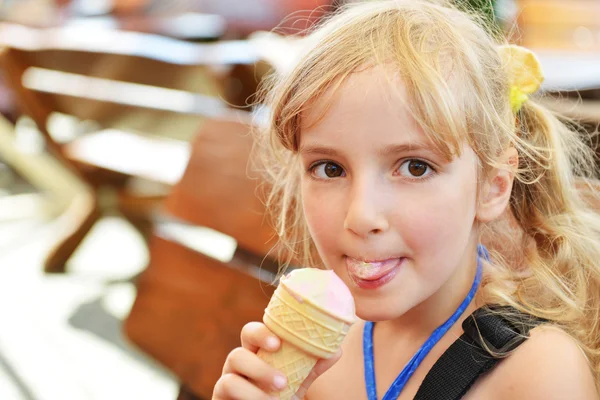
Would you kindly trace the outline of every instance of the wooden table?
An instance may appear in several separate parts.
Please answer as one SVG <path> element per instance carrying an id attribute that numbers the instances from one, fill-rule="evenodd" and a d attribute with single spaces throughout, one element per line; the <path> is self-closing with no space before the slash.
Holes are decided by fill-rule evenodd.
<path id="1" fill-rule="evenodd" d="M 148 16 L 144 15 L 122 16 L 108 16 L 77 18 L 67 20 L 63 26 L 77 26 L 91 28 L 110 30 L 119 30 L 133 32 L 154 34 L 175 39 L 190 41 L 211 41 L 219 39 L 225 36 L 227 29 L 227 22 L 223 17 L 214 14 L 196 13 L 186 13 L 181 15 L 171 16 Z"/>

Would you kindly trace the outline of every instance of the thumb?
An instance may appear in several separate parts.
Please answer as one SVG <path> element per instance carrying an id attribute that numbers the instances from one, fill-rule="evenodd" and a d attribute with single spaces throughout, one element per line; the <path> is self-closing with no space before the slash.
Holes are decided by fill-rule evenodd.
<path id="1" fill-rule="evenodd" d="M 307 377 L 301 385 L 294 396 L 293 395 L 292 400 L 299 400 L 303 399 L 307 392 L 309 388 L 317 378 L 328 370 L 342 357 L 342 351 L 341 347 L 335 355 L 328 359 L 321 359 L 317 361 L 317 362 Z"/>

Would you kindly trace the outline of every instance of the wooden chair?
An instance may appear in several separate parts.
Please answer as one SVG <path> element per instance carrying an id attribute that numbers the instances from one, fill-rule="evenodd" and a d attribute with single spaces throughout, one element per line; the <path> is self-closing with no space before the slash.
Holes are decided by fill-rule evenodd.
<path id="1" fill-rule="evenodd" d="M 239 332 L 244 324 L 252 320 L 260 320 L 273 290 L 277 267 L 274 261 L 265 257 L 276 243 L 274 233 L 265 218 L 262 180 L 247 167 L 252 144 L 249 121 L 212 119 L 202 127 L 193 144 L 190 160 L 182 179 L 173 189 L 165 203 L 165 209 L 169 218 L 212 229 L 236 240 L 237 248 L 231 259 L 214 259 L 191 249 L 169 236 L 159 223 L 150 242 L 150 264 L 138 279 L 138 294 L 130 314 L 124 324 L 125 335 L 137 346 L 175 373 L 189 392 L 182 388 L 181 398 L 210 398 L 227 353 L 239 345 Z"/>
<path id="2" fill-rule="evenodd" d="M 170 186 L 179 180 L 189 156 L 189 142 L 205 117 L 224 117 L 231 111 L 230 105 L 244 105 L 247 97 L 255 92 L 257 81 L 268 67 L 258 62 L 257 53 L 248 42 L 236 41 L 195 44 L 149 35 L 128 32 L 83 30 L 75 28 L 35 29 L 9 24 L 0 24 L 0 45 L 3 49 L 0 59 L 4 74 L 24 112 L 34 120 L 45 139 L 49 150 L 93 188 L 108 187 L 117 191 L 118 209 L 142 231 L 148 231 L 150 216 L 161 203 Z M 58 112 L 74 116 L 83 121 L 94 120 L 101 128 L 66 142 L 57 140 L 48 127 L 52 114 Z M 46 260 L 45 271 L 63 272 L 66 262 L 83 237 L 88 224 L 93 224 L 99 213 L 90 219 L 73 221 L 74 230 L 70 242 L 58 243 L 55 251 Z M 132 177 L 140 177 L 163 185 L 158 194 L 136 194 L 127 189 Z"/>

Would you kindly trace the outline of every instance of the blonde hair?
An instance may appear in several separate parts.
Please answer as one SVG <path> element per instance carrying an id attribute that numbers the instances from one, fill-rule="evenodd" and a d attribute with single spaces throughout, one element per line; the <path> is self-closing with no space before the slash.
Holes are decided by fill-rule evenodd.
<path id="1" fill-rule="evenodd" d="M 273 189 L 268 201 L 285 254 L 284 267 L 292 261 L 308 266 L 318 266 L 320 262 L 304 220 L 299 189 L 300 171 L 297 149 L 303 113 L 313 101 L 341 84 L 346 77 L 360 68 L 383 64 L 400 76 L 408 94 L 407 105 L 428 136 L 443 154 L 450 159 L 460 154 L 460 146 L 465 140 L 479 157 L 482 177 L 494 168 L 506 168 L 498 162 L 498 157 L 511 146 L 517 149 L 519 158 L 509 209 L 503 220 L 482 227 L 482 241 L 490 248 L 493 259 L 480 293 L 488 301 L 512 306 L 519 310 L 550 321 L 564 330 L 577 340 L 587 356 L 599 383 L 600 372 L 600 217 L 589 208 L 576 188 L 576 178 L 592 178 L 595 170 L 593 152 L 578 132 L 569 128 L 549 111 L 532 100 L 525 101 L 516 118 L 510 106 L 507 68 L 499 54 L 498 46 L 504 40 L 490 36 L 478 18 L 441 1 L 413 0 L 383 0 L 352 4 L 335 13 L 308 37 L 313 45 L 291 72 L 284 75 L 274 75 L 265 88 L 265 101 L 271 112 L 267 129 L 261 130 L 257 142 L 265 151 L 264 166 Z"/>

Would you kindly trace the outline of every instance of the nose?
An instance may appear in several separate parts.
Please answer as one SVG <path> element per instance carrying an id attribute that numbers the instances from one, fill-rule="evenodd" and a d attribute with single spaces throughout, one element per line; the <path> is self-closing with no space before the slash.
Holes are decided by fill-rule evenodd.
<path id="1" fill-rule="evenodd" d="M 356 182 L 349 194 L 349 202 L 346 217 L 344 223 L 344 228 L 363 238 L 382 233 L 389 229 L 389 222 L 385 210 L 385 188 L 378 188 L 376 182 Z"/>

